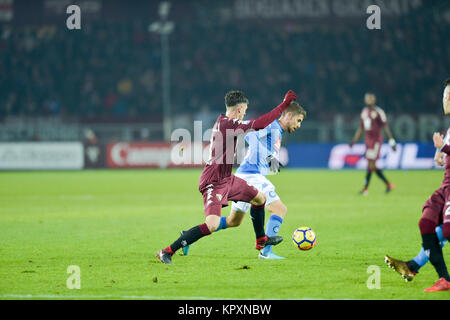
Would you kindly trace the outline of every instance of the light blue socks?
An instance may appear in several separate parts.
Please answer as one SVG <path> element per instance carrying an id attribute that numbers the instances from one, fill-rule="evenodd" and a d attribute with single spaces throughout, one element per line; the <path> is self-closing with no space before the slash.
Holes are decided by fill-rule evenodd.
<path id="1" fill-rule="evenodd" d="M 271 216 L 268 221 L 266 227 L 266 234 L 269 238 L 270 237 L 277 235 L 278 233 L 283 220 L 280 216 L 276 215 L 271 215 Z M 263 254 L 266 255 L 270 253 L 272 249 L 272 246 L 266 246 L 262 251 Z"/>
<path id="2" fill-rule="evenodd" d="M 429 259 L 425 252 L 423 248 L 421 248 L 421 250 L 417 256 L 413 259 L 414 262 L 418 264 L 419 267 L 423 267 L 429 260 Z M 445 247 L 444 246 L 447 242 L 447 238 L 446 240 L 443 236 L 442 225 L 436 227 L 436 233 L 440 242 L 441 247 Z"/>

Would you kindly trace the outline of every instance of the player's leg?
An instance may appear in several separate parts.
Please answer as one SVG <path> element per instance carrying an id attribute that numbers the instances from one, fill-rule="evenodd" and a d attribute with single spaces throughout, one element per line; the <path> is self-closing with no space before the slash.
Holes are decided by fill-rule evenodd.
<path id="1" fill-rule="evenodd" d="M 419 227 L 423 243 L 423 247 L 431 263 L 435 269 L 439 277 L 438 283 L 424 291 L 433 291 L 450 290 L 450 276 L 447 269 L 438 237 L 436 233 L 436 228 L 442 216 L 447 209 L 448 206 L 444 206 L 444 211 L 441 206 L 424 207 L 423 214 L 419 222 Z M 438 195 L 442 199 L 442 203 L 447 203 L 446 191 L 441 189 L 434 193 L 430 200 L 433 200 L 433 195 L 436 199 Z M 445 238 L 447 227 L 445 221 L 443 224 L 443 233 Z"/>
<path id="2" fill-rule="evenodd" d="M 422 247 L 418 255 L 414 258 L 408 261 L 405 261 L 393 258 L 387 255 L 385 257 L 385 261 L 389 266 L 399 273 L 406 282 L 412 281 L 421 268 L 427 263 L 428 263 L 429 259 L 425 251 Z M 443 235 L 442 229 L 442 225 L 436 227 L 436 233 L 440 242 L 440 246 L 443 248 L 448 241 Z"/>
<path id="3" fill-rule="evenodd" d="M 360 194 L 365 196 L 368 195 L 368 190 L 372 175 L 373 172 L 376 168 L 376 161 L 378 157 L 379 153 L 379 143 L 377 143 L 373 141 L 366 141 L 366 149 L 365 156 L 368 162 L 364 186 L 362 190 L 361 189 Z"/>
<path id="4" fill-rule="evenodd" d="M 265 207 L 266 197 L 262 192 L 258 192 L 257 196 L 250 201 L 251 206 L 250 210 L 250 214 L 252 221 L 256 237 L 257 240 L 265 236 L 264 223 L 265 225 Z"/>
<path id="5" fill-rule="evenodd" d="M 209 187 L 202 191 L 204 202 L 205 223 L 195 226 L 188 230 L 182 232 L 180 236 L 171 245 L 157 252 L 157 257 L 162 263 L 169 264 L 171 263 L 171 259 L 175 252 L 181 248 L 188 246 L 205 236 L 209 235 L 219 227 L 221 219 L 221 211 L 222 205 L 226 204 L 228 200 L 227 199 L 229 188 L 228 182 L 218 186 L 209 185 Z"/>
<path id="6" fill-rule="evenodd" d="M 388 193 L 393 190 L 395 189 L 394 183 L 393 185 L 389 180 L 388 182 L 388 180 L 385 176 L 382 170 L 376 167 L 376 164 L 375 167 L 374 171 L 379 178 L 385 183 L 386 187 L 386 193 Z"/>
<path id="7" fill-rule="evenodd" d="M 248 212 L 250 208 L 250 203 L 240 201 L 238 202 L 233 202 L 230 214 L 225 220 L 227 227 L 235 227 L 240 226 L 245 216 L 246 212 Z"/>
<path id="8" fill-rule="evenodd" d="M 248 202 L 251 206 L 250 213 L 256 237 L 256 241 L 255 248 L 260 250 L 267 245 L 276 245 L 282 241 L 282 237 L 278 236 L 272 237 L 268 237 L 265 233 L 264 229 L 265 217 L 265 211 L 264 211 L 266 200 L 266 196 L 256 188 L 240 178 L 232 175 L 232 182 L 229 193 L 228 199 L 237 202 L 237 201 Z"/>
<path id="9" fill-rule="evenodd" d="M 278 235 L 278 233 L 285 217 L 286 216 L 287 208 L 282 202 L 279 198 L 272 202 L 267 205 L 267 209 L 270 213 L 270 217 L 267 223 L 266 228 L 266 236 L 272 237 Z M 284 259 L 276 255 L 272 251 L 272 246 L 266 246 L 261 252 L 259 256 L 260 258 L 273 259 Z M 270 191 L 273 193 L 272 197 L 276 195 L 274 191 Z"/>
<path id="10" fill-rule="evenodd" d="M 158 252 L 157 256 L 162 263 L 171 264 L 171 258 L 178 249 L 188 246 L 197 241 L 203 237 L 209 235 L 219 226 L 220 222 L 220 216 L 210 215 L 205 219 L 205 223 L 195 226 L 188 230 L 183 232 L 172 244 Z"/>
<path id="11" fill-rule="evenodd" d="M 256 237 L 255 248 L 258 250 L 262 250 L 264 247 L 279 244 L 283 239 L 282 237 L 277 235 L 271 236 L 266 235 L 264 230 L 265 218 L 265 206 L 266 198 L 263 193 L 259 192 L 258 196 L 263 196 L 264 202 L 261 201 L 261 197 L 260 199 L 255 198 L 250 201 L 251 205 L 250 213 Z"/>
<path id="12" fill-rule="evenodd" d="M 444 208 L 445 200 L 443 189 L 439 189 L 434 192 L 424 204 L 422 208 L 422 218 L 429 220 L 435 221 L 438 226 L 441 214 Z M 415 262 L 398 260 L 390 257 L 387 254 L 385 257 L 385 262 L 392 268 L 401 275 L 403 279 L 410 282 L 418 271 L 417 265 L 415 263 Z M 440 230 L 435 228 L 432 231 Z M 427 254 L 424 249 L 425 256 Z"/>
<path id="13" fill-rule="evenodd" d="M 368 160 L 368 164 L 363 188 L 360 192 L 360 194 L 365 195 L 363 196 L 368 195 L 368 190 L 372 175 L 373 169 L 376 166 L 374 165 L 375 161 L 373 160 Z"/>
<path id="14" fill-rule="evenodd" d="M 227 222 L 227 217 L 223 216 L 219 217 L 219 222 L 217 226 L 217 221 L 212 222 L 212 220 L 209 225 L 211 232 L 217 232 L 221 230 L 227 229 L 229 227 L 235 227 L 239 226 L 243 218 L 243 214 L 239 221 L 239 223 L 237 219 L 239 219 L 239 215 L 237 212 L 235 217 L 234 215 L 233 218 L 234 220 L 230 221 L 232 222 Z M 191 245 L 192 244 L 189 244 L 182 247 L 183 255 L 186 256 L 188 255 Z M 185 230 L 181 232 L 181 236 L 182 235 L 188 231 L 186 231 Z"/>
<path id="15" fill-rule="evenodd" d="M 422 247 L 419 253 L 416 257 L 411 260 L 407 261 L 408 265 L 409 265 L 410 269 L 417 273 L 429 260 L 428 256 L 427 256 L 425 251 Z M 442 228 L 442 225 L 438 226 L 437 226 L 435 230 L 438 237 L 439 243 L 442 248 L 443 248 L 448 241 L 445 237 L 444 239 Z"/>
<path id="16" fill-rule="evenodd" d="M 381 169 L 377 168 L 376 163 L 376 162 L 379 158 L 381 149 L 382 142 L 378 141 L 374 143 L 373 147 L 374 148 L 369 151 L 368 149 L 367 157 L 370 163 L 371 170 L 385 183 L 386 187 L 386 193 L 392 191 L 395 187 L 392 183 L 388 181 L 383 172 Z"/>

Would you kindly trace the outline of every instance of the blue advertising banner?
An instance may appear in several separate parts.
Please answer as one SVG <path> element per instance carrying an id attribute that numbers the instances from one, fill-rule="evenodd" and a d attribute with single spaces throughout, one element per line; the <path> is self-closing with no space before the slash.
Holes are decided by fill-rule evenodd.
<path id="1" fill-rule="evenodd" d="M 287 148 L 289 160 L 287 167 L 292 168 L 326 168 L 335 170 L 352 168 L 359 169 L 366 169 L 367 165 L 367 161 L 364 156 L 365 148 L 365 144 L 355 144 L 352 148 L 347 144 L 289 144 Z M 395 153 L 388 144 L 383 144 L 380 151 L 380 156 L 377 162 L 378 167 L 390 169 L 429 169 L 438 167 L 434 162 L 435 147 L 430 143 L 398 143 Z"/>

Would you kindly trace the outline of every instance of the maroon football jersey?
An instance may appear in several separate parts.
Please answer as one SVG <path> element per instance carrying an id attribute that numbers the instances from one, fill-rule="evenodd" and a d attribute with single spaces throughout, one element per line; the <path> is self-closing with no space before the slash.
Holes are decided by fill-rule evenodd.
<path id="1" fill-rule="evenodd" d="M 450 186 L 450 155 L 449 157 L 450 151 L 450 128 L 449 128 L 444 139 L 445 144 L 442 148 L 442 152 L 446 153 L 445 165 L 445 169 L 444 178 L 441 187 Z"/>
<path id="2" fill-rule="evenodd" d="M 210 143 L 209 157 L 205 167 L 201 175 L 199 183 L 199 191 L 201 192 L 207 186 L 211 184 L 216 184 L 227 183 L 231 176 L 236 150 L 237 139 L 238 135 L 246 133 L 249 129 L 260 130 L 266 127 L 281 115 L 288 107 L 293 100 L 297 98 L 294 92 L 289 91 L 282 103 L 269 112 L 260 116 L 255 120 L 249 120 L 245 121 L 233 118 L 229 118 L 225 115 L 221 114 L 214 125 Z"/>
<path id="3" fill-rule="evenodd" d="M 362 111 L 360 117 L 360 127 L 364 130 L 365 134 L 365 144 L 372 144 L 376 141 L 382 143 L 383 139 L 382 134 L 382 128 L 387 125 L 387 120 L 385 112 L 377 106 L 372 107 L 374 108 L 365 107 Z"/>
<path id="4" fill-rule="evenodd" d="M 253 128 L 255 120 L 249 120 L 245 121 L 241 120 L 228 118 L 222 113 L 217 120 L 213 127 L 210 144 L 209 157 L 200 178 L 199 185 L 199 190 L 202 190 L 206 185 L 216 183 L 231 176 L 236 149 L 237 140 L 237 136 Z"/>

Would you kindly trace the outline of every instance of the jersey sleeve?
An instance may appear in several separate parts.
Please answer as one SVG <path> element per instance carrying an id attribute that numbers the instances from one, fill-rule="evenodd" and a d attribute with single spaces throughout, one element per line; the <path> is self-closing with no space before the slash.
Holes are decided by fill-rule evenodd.
<path id="1" fill-rule="evenodd" d="M 379 117 L 379 121 L 381 126 L 384 127 L 387 125 L 387 118 L 385 113 L 381 108 L 377 108 L 377 110 Z"/>
<path id="2" fill-rule="evenodd" d="M 280 150 L 281 148 L 281 144 L 282 134 L 280 130 L 273 130 L 272 135 L 271 149 L 272 153 L 276 152 L 277 157 L 279 157 Z"/>

